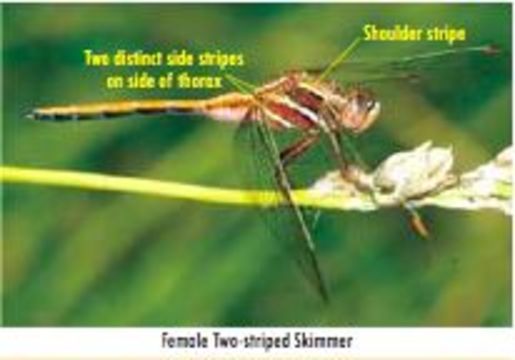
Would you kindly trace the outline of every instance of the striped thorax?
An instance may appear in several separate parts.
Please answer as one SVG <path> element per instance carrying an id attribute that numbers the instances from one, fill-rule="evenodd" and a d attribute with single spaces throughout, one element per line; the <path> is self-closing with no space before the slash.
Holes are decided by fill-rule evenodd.
<path id="1" fill-rule="evenodd" d="M 320 81 L 314 76 L 304 72 L 294 72 L 261 87 L 255 91 L 256 105 L 253 113 L 254 117 L 262 116 L 271 128 L 279 130 L 288 129 L 300 129 L 304 130 L 315 129 L 326 131 L 346 130 L 355 133 L 359 133 L 369 128 L 376 120 L 380 111 L 380 105 L 371 92 L 361 87 L 353 87 L 343 90 L 333 83 Z"/>

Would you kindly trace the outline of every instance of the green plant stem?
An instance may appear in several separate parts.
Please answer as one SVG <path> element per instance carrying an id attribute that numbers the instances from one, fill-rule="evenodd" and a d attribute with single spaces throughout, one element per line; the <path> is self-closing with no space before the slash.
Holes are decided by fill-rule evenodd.
<path id="1" fill-rule="evenodd" d="M 0 181 L 4 183 L 42 185 L 98 191 L 138 194 L 163 198 L 171 198 L 209 203 L 242 206 L 267 207 L 284 205 L 285 202 L 279 192 L 271 190 L 254 190 L 230 189 L 139 178 L 70 171 L 42 169 L 34 169 L 8 166 L 2 166 L 0 170 Z M 383 207 L 400 206 L 388 201 L 388 196 L 378 195 L 373 202 L 368 193 L 352 192 L 334 190 L 330 191 L 318 190 L 314 188 L 292 190 L 292 200 L 300 206 L 345 211 L 374 211 Z M 497 186 L 489 197 L 471 202 L 470 198 L 474 196 L 473 189 L 459 187 L 448 189 L 439 193 L 416 200 L 410 201 L 410 205 L 414 207 L 433 206 L 472 211 L 482 209 L 493 209 L 500 210 L 507 214 L 511 214 L 511 183 L 504 186 Z"/>
<path id="2" fill-rule="evenodd" d="M 171 198 L 222 204 L 254 206 L 276 206 L 282 203 L 278 192 L 270 191 L 227 189 L 165 181 L 155 180 L 81 172 L 43 169 L 34 169 L 6 166 L 2 166 L 0 170 L 0 180 L 5 183 L 31 184 L 73 188 L 90 190 L 139 194 L 165 198 Z M 317 199 L 311 195 L 309 190 L 295 190 L 293 196 L 295 201 L 303 206 L 311 206 L 327 208 L 337 208 L 339 204 L 327 200 Z"/>

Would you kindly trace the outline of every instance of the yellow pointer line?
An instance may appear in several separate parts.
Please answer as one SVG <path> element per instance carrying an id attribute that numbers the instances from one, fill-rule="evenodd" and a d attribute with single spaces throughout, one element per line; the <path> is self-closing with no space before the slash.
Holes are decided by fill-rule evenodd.
<path id="1" fill-rule="evenodd" d="M 346 49 L 342 51 L 338 57 L 331 63 L 317 79 L 318 82 L 322 81 L 326 77 L 328 76 L 330 72 L 344 61 L 350 54 L 360 43 L 362 41 L 361 37 L 357 37 Z"/>

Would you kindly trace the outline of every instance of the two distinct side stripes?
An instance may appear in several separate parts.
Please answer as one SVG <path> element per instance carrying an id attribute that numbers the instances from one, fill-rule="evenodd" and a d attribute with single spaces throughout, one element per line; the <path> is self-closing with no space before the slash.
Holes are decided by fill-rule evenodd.
<path id="1" fill-rule="evenodd" d="M 309 84 L 301 81 L 289 90 L 279 95 L 271 94 L 267 96 L 265 94 L 261 96 L 264 109 L 272 122 L 272 128 L 287 129 L 295 128 L 305 130 L 315 128 L 326 128 L 325 120 L 319 114 L 325 100 L 324 94 Z"/>

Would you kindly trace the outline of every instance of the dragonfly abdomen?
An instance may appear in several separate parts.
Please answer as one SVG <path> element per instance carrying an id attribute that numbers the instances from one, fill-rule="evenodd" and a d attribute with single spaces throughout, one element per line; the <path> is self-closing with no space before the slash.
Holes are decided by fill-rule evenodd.
<path id="1" fill-rule="evenodd" d="M 252 97 L 247 95 L 236 93 L 231 93 L 204 100 L 149 100 L 133 101 L 111 102 L 64 106 L 46 107 L 35 109 L 28 115 L 36 120 L 47 121 L 97 120 L 99 120 L 136 115 L 153 115 L 168 114 L 172 115 L 185 114 L 192 114 L 205 115 L 211 117 L 216 120 L 229 121 L 241 121 L 247 113 L 252 101 Z"/>
<path id="2" fill-rule="evenodd" d="M 255 100 L 253 95 L 234 92 L 225 94 L 203 101 L 201 108 L 201 113 L 217 121 L 232 122 L 240 123 L 248 118 L 250 114 L 250 110 L 255 106 Z"/>
<path id="3" fill-rule="evenodd" d="M 192 113 L 199 112 L 200 109 L 198 101 L 147 100 L 144 101 L 109 102 L 79 105 L 62 106 L 38 108 L 32 111 L 29 116 L 37 120 L 48 121 L 94 120 L 100 120 L 139 114 L 143 115 L 158 114 L 173 114 Z"/>

